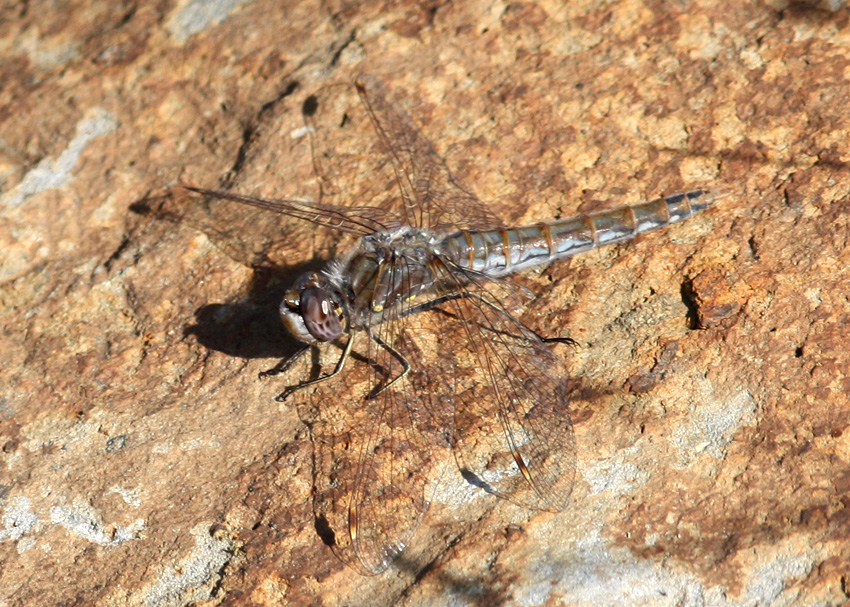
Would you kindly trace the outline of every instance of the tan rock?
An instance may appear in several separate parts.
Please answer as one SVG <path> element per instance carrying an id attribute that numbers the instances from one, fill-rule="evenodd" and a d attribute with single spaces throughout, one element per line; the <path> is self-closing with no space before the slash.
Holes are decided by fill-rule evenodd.
<path id="1" fill-rule="evenodd" d="M 255 2 L 89 3 L 59 11 L 24 2 L 0 9 L 0 558 L 0 605 L 441 605 L 445 604 L 838 605 L 848 600 L 850 454 L 847 320 L 850 316 L 848 40 L 846 7 L 827 2 L 830 13 L 795 3 L 548 2 L 530 3 Z M 512 224 L 568 216 L 707 185 L 729 191 L 716 208 L 679 225 L 517 279 L 537 296 L 522 319 L 544 335 L 569 334 L 580 347 L 557 347 L 570 375 L 578 462 L 571 508 L 562 513 L 534 512 L 476 492 L 448 465 L 439 494 L 408 549 L 383 575 L 362 578 L 335 559 L 315 530 L 311 508 L 311 443 L 294 404 L 273 402 L 288 379 L 259 381 L 256 375 L 296 349 L 277 321 L 277 300 L 289 277 L 336 252 L 333 233 L 235 209 L 168 223 L 138 211 L 179 182 L 265 195 L 317 197 L 318 183 L 301 109 L 305 99 L 366 70 L 390 85 L 462 182 Z M 329 143 L 337 163 L 323 170 L 344 195 L 367 204 L 388 185 L 374 148 Z M 269 245 L 285 276 L 250 269 Z"/>

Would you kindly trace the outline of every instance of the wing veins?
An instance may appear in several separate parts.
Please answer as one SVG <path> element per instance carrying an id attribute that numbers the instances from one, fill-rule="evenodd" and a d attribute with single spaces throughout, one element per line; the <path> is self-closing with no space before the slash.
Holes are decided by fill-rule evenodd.
<path id="1" fill-rule="evenodd" d="M 486 367 L 497 402 L 502 405 L 496 407 L 499 420 L 505 439 L 521 473 L 538 497 L 546 504 L 548 499 L 535 479 L 538 475 L 526 466 L 528 460 L 518 445 L 510 420 L 512 418 L 518 428 L 530 427 L 532 436 L 544 437 L 548 434 L 536 423 L 531 420 L 521 420 L 519 409 L 511 404 L 502 392 L 503 386 L 500 385 L 500 376 L 494 373 L 493 361 L 500 357 L 483 355 L 480 350 L 482 346 L 487 352 L 494 352 L 495 346 L 470 329 L 471 322 L 462 322 L 470 344 L 474 347 L 476 356 Z M 520 332 L 520 339 L 534 340 L 534 334 L 494 301 L 485 301 L 484 297 L 474 296 L 468 292 L 467 287 L 459 281 L 445 259 L 439 259 L 446 274 L 450 275 L 458 292 L 465 293 L 458 299 L 452 300 L 459 318 L 464 319 L 463 306 L 473 306 L 477 308 L 479 317 L 483 317 L 493 335 L 522 371 L 530 376 L 528 369 L 532 368 L 539 373 L 545 376 L 545 372 L 536 365 L 529 366 L 526 361 L 518 356 L 514 347 L 508 343 L 504 331 L 499 329 L 484 311 L 483 305 L 512 322 Z M 510 372 L 510 367 L 507 361 L 499 359 L 498 363 L 508 384 L 507 393 L 526 394 L 536 401 L 535 395 L 518 384 L 519 378 L 516 373 Z M 479 279 L 478 273 L 464 272 L 464 276 L 484 293 L 490 293 Z"/>
<path id="2" fill-rule="evenodd" d="M 207 196 L 234 201 L 250 206 L 271 211 L 334 229 L 363 236 L 379 231 L 387 230 L 392 224 L 384 223 L 357 213 L 358 209 L 362 213 L 366 211 L 379 212 L 378 207 L 364 207 L 360 208 L 336 207 L 303 201 L 284 199 L 273 199 L 237 194 L 229 192 L 205 189 L 193 186 L 184 185 L 182 188 Z"/>
<path id="3" fill-rule="evenodd" d="M 368 431 L 360 453 L 352 497 L 355 511 L 360 513 L 381 509 L 391 502 L 386 499 L 376 502 L 375 495 L 384 493 L 390 488 L 389 500 L 400 500 L 403 505 L 389 508 L 404 525 L 398 534 L 391 535 L 389 527 L 373 520 L 359 525 L 362 531 L 354 546 L 355 553 L 362 564 L 372 571 L 384 569 L 402 550 L 419 525 L 430 503 L 424 496 L 426 477 L 417 478 L 408 487 L 405 482 L 411 474 L 410 464 L 406 464 L 408 452 L 401 453 L 398 445 L 403 444 L 408 448 L 417 445 L 422 439 L 416 429 L 416 417 L 408 405 L 408 391 L 410 378 L 409 374 L 400 378 L 397 383 L 382 390 L 379 396 L 381 402 L 379 413 Z M 398 349 L 395 339 L 401 339 L 405 331 L 405 322 L 397 307 L 373 301 L 383 305 L 380 322 L 375 323 L 380 339 Z M 390 263 L 381 283 L 376 283 L 376 291 L 386 284 L 392 293 L 401 272 L 401 293 L 410 292 L 413 272 L 415 262 L 402 255 L 400 264 Z M 370 357 L 373 361 L 370 385 L 382 382 L 393 376 L 393 361 L 400 362 L 385 348 L 375 346 L 376 341 L 370 340 Z M 388 476 L 383 477 L 370 454 L 384 439 L 389 441 Z M 425 409 L 424 413 L 431 414 L 430 410 L 421 401 L 415 404 Z M 380 428 L 386 423 L 390 434 L 384 434 Z M 401 310 L 410 305 L 409 301 L 401 301 Z M 371 486 L 376 480 L 380 486 Z M 411 371 L 415 364 L 411 361 Z"/>

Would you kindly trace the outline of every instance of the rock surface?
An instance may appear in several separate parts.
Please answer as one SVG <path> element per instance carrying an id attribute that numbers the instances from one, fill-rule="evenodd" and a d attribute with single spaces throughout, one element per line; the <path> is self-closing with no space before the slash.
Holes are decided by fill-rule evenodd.
<path id="1" fill-rule="evenodd" d="M 804 3 L 642 2 L 324 2 L 189 0 L 177 3 L 19 3 L 0 7 L 0 391 L 0 606 L 47 605 L 838 605 L 850 601 L 850 354 L 845 333 L 850 313 L 850 112 L 850 11 L 836 2 L 825 11 Z M 296 348 L 276 320 L 277 295 L 290 275 L 333 252 L 333 237 L 308 226 L 280 225 L 286 277 L 255 272 L 214 225 L 161 221 L 143 212 L 167 188 L 181 182 L 269 195 L 316 196 L 316 181 L 300 108 L 307 96 L 332 83 L 347 82 L 367 70 L 387 83 L 444 156 L 458 179 L 512 223 L 540 221 L 703 186 L 726 190 L 718 206 L 689 221 L 518 279 L 537 296 L 523 320 L 544 334 L 568 333 L 580 347 L 559 349 L 570 375 L 578 461 L 572 508 L 560 514 L 532 512 L 470 491 L 452 470 L 410 548 L 386 573 L 364 579 L 335 559 L 313 528 L 309 435 L 291 404 L 273 402 L 285 381 L 258 381 L 256 375 Z M 354 193 L 379 187 L 364 170 L 348 176 Z M 272 238 L 274 227 L 253 215 L 257 232 Z"/>

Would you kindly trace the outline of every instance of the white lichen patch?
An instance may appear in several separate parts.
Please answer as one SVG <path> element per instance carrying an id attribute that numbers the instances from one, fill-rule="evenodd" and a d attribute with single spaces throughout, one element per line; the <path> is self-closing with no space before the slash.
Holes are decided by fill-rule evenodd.
<path id="1" fill-rule="evenodd" d="M 751 394 L 746 389 L 728 397 L 722 397 L 714 392 L 709 382 L 703 380 L 695 383 L 693 393 L 695 397 L 693 411 L 689 412 L 687 418 L 674 434 L 671 441 L 679 454 L 681 467 L 688 467 L 695 459 L 704 454 L 714 458 L 723 458 L 728 445 L 739 428 L 753 422 L 756 411 L 756 404 Z"/>
<path id="2" fill-rule="evenodd" d="M 115 525 L 108 525 L 104 523 L 101 513 L 86 501 L 77 497 L 70 506 L 55 506 L 50 509 L 50 518 L 52 523 L 63 526 L 69 531 L 91 542 L 104 546 L 116 546 L 132 539 L 137 539 L 144 526 L 144 520 L 138 519 L 126 527 Z"/>
<path id="3" fill-rule="evenodd" d="M 114 131 L 119 124 L 112 114 L 101 108 L 92 108 L 77 124 L 75 134 L 64 150 L 55 158 L 45 158 L 26 174 L 18 185 L 5 196 L 0 197 L 0 202 L 5 206 L 14 208 L 22 205 L 33 196 L 46 191 L 60 187 L 67 181 L 86 147 L 95 139 Z"/>
<path id="4" fill-rule="evenodd" d="M 636 463 L 639 450 L 636 445 L 626 449 L 622 449 L 616 452 L 610 457 L 587 464 L 580 469 L 583 477 L 590 485 L 589 496 L 594 496 L 604 492 L 609 492 L 614 496 L 625 495 L 633 493 L 635 489 L 645 484 L 650 474 Z"/>
<path id="5" fill-rule="evenodd" d="M 196 546 L 189 555 L 178 562 L 164 566 L 153 586 L 144 592 L 141 602 L 131 601 L 131 604 L 140 604 L 149 607 L 164 607 L 182 605 L 209 600 L 211 596 L 211 590 L 219 578 L 222 569 L 232 557 L 232 542 L 228 539 L 219 539 L 209 535 L 209 525 L 199 524 L 191 530 L 196 542 Z"/>
<path id="6" fill-rule="evenodd" d="M 222 22 L 237 8 L 248 0 L 190 0 L 177 10 L 167 24 L 167 28 L 173 37 L 181 43 L 186 41 L 194 35 Z"/>
<path id="7" fill-rule="evenodd" d="M 0 541 L 12 541 L 19 542 L 19 552 L 24 552 L 33 545 L 30 541 L 23 542 L 25 536 L 35 531 L 39 522 L 37 515 L 31 511 L 31 502 L 29 498 L 20 496 L 13 499 L 5 509 L 0 520 L 1 527 L 0 532 Z"/>

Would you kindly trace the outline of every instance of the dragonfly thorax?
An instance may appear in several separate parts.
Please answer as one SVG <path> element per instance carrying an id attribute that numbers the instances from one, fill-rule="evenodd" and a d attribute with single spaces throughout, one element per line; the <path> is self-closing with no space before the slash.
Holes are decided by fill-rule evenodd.
<path id="1" fill-rule="evenodd" d="M 433 250 L 435 245 L 442 240 L 440 236 L 429 230 L 410 226 L 403 226 L 394 230 L 378 232 L 362 237 L 362 247 L 363 251 L 401 250 L 410 251 L 419 250 L 423 252 Z"/>

